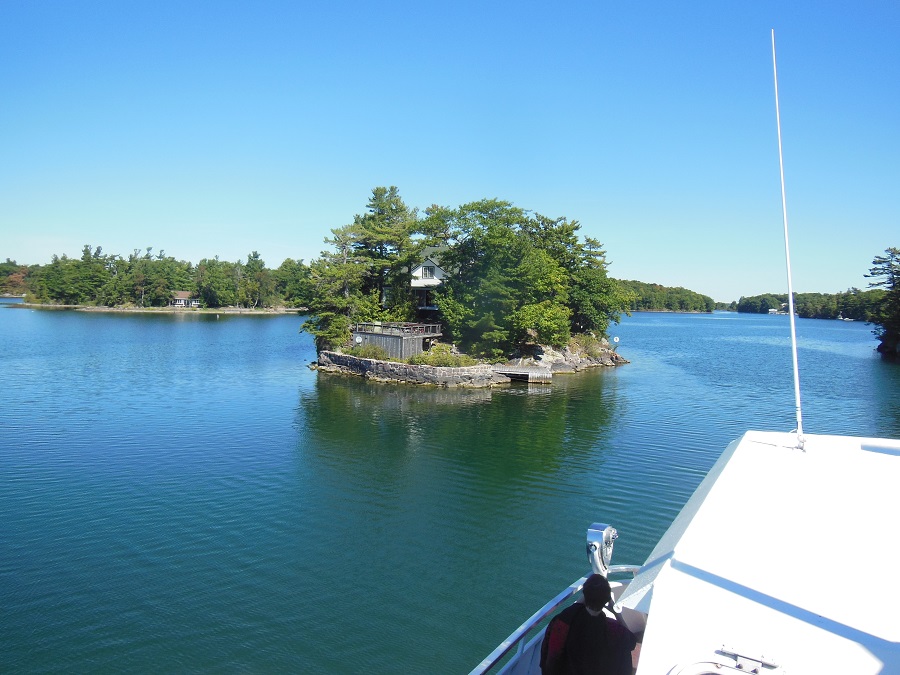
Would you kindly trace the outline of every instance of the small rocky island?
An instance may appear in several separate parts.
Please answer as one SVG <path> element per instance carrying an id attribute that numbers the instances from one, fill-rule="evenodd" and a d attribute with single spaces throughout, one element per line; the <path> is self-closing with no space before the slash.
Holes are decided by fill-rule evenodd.
<path id="1" fill-rule="evenodd" d="M 514 380 L 548 383 L 554 374 L 572 373 L 590 368 L 622 365 L 629 362 L 616 352 L 605 338 L 573 338 L 566 347 L 560 350 L 538 344 L 528 345 L 527 352 L 503 363 L 479 363 L 457 354 L 452 346 L 437 342 L 440 333 L 438 324 L 380 323 L 355 325 L 347 350 L 322 350 L 312 367 L 322 371 L 359 376 L 376 381 L 449 387 L 490 387 L 509 383 Z M 459 365 L 432 365 L 427 362 L 429 352 L 442 358 L 431 359 L 436 363 L 451 363 L 455 359 Z"/>

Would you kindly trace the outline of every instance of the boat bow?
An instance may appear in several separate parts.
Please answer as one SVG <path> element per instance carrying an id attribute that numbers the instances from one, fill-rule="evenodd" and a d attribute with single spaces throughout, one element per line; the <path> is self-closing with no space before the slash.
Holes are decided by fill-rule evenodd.
<path id="1" fill-rule="evenodd" d="M 804 451 L 797 448 L 796 434 L 749 432 L 730 445 L 661 540 L 618 604 L 648 614 L 638 673 L 708 672 L 685 669 L 695 664 L 714 663 L 731 668 L 742 664 L 761 673 L 843 672 L 857 674 L 895 672 L 900 668 L 900 624 L 894 616 L 900 600 L 900 587 L 889 567 L 896 556 L 893 516 L 900 511 L 896 488 L 900 481 L 900 441 L 807 434 Z M 847 577 L 849 569 L 868 571 L 868 576 L 857 579 Z"/>

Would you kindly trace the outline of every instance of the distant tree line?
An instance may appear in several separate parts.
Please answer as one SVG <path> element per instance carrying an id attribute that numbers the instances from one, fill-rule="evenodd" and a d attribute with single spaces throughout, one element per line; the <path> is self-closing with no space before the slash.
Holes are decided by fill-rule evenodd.
<path id="1" fill-rule="evenodd" d="M 900 351 L 900 249 L 892 247 L 885 249 L 884 255 L 875 255 L 870 270 L 864 277 L 872 279 L 869 290 L 852 289 L 834 294 L 810 293 L 794 293 L 794 307 L 798 316 L 805 318 L 834 319 L 841 318 L 868 322 L 875 326 L 874 332 L 880 342 L 878 351 L 895 357 Z M 764 294 L 750 297 L 741 297 L 737 305 L 737 311 L 748 313 L 767 313 L 771 310 L 786 311 L 787 294 Z"/>
<path id="2" fill-rule="evenodd" d="M 832 319 L 843 318 L 870 322 L 876 315 L 886 292 L 876 289 L 864 291 L 852 287 L 847 291 L 834 294 L 812 293 L 794 293 L 794 306 L 796 314 L 803 318 Z M 741 297 L 737 304 L 737 312 L 767 314 L 770 310 L 787 311 L 786 305 L 788 298 L 787 294 L 764 294 L 748 297 Z"/>
<path id="3" fill-rule="evenodd" d="M 246 262 L 226 262 L 215 258 L 201 260 L 198 264 L 177 260 L 161 251 L 154 255 L 151 247 L 142 252 L 136 248 L 126 259 L 119 255 L 104 254 L 101 247 L 85 245 L 80 258 L 54 255 L 50 263 L 45 265 L 22 266 L 8 259 L 0 267 L 0 292 L 24 296 L 31 302 L 48 304 L 150 307 L 161 307 L 171 303 L 175 291 L 186 291 L 205 307 L 215 308 L 229 306 L 252 308 L 278 305 L 299 306 L 306 300 L 309 286 L 309 268 L 301 262 L 288 259 L 276 270 L 269 270 L 256 251 L 249 254 Z"/>
<path id="4" fill-rule="evenodd" d="M 630 291 L 633 296 L 628 308 L 633 311 L 664 311 L 687 312 L 711 312 L 720 307 L 712 298 L 681 287 L 666 287 L 662 285 L 631 280 L 619 280 L 620 286 Z"/>

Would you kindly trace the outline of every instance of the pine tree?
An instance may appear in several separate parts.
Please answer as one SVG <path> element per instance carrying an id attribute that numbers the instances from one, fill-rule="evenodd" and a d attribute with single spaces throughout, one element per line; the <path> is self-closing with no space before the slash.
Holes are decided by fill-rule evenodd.
<path id="1" fill-rule="evenodd" d="M 877 351 L 896 358 L 900 353 L 900 248 L 890 247 L 885 250 L 885 255 L 876 256 L 873 260 L 872 267 L 866 277 L 878 280 L 870 282 L 869 286 L 875 288 L 884 288 L 886 292 L 876 309 L 871 321 L 876 325 L 875 334 L 879 337 L 880 343 Z"/>

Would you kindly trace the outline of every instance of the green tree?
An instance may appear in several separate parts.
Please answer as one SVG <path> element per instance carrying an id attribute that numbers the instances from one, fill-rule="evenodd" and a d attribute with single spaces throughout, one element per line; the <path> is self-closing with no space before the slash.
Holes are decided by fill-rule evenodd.
<path id="1" fill-rule="evenodd" d="M 737 311 L 744 313 L 754 313 L 767 314 L 770 309 L 781 310 L 781 305 L 787 302 L 787 295 L 782 295 L 764 294 L 760 295 L 740 298 L 737 305 Z"/>
<path id="2" fill-rule="evenodd" d="M 357 256 L 368 261 L 367 273 L 363 281 L 362 294 L 376 296 L 385 310 L 385 319 L 408 320 L 414 318 L 415 310 L 410 286 L 412 268 L 418 260 L 425 241 L 415 239 L 419 232 L 419 223 L 416 210 L 407 206 L 402 199 L 396 186 L 374 188 L 365 213 L 354 217 L 352 229 L 354 251 Z"/>
<path id="3" fill-rule="evenodd" d="M 878 349 L 880 353 L 896 358 L 900 353 L 900 248 L 890 247 L 885 250 L 884 255 L 875 256 L 870 269 L 866 277 L 876 279 L 868 284 L 873 288 L 883 289 L 885 293 L 874 310 L 871 320 L 876 326 L 875 333 L 880 342 Z"/>
<path id="4" fill-rule="evenodd" d="M 566 307 L 547 300 L 538 303 L 524 305 L 514 312 L 511 318 L 513 326 L 520 334 L 524 334 L 536 343 L 560 348 L 565 346 L 571 337 L 570 326 L 570 310 Z"/>
<path id="5" fill-rule="evenodd" d="M 310 278 L 310 268 L 301 260 L 295 260 L 288 258 L 283 261 L 279 268 L 273 271 L 273 275 L 275 282 L 275 293 L 280 296 L 285 304 L 292 307 L 308 307 L 312 299 L 312 286 Z"/>
<path id="6" fill-rule="evenodd" d="M 110 277 L 107 267 L 107 257 L 103 255 L 101 247 L 93 248 L 89 245 L 84 245 L 80 260 L 75 263 L 77 294 L 77 302 L 85 304 L 97 302 L 102 288 Z"/>
<path id="7" fill-rule="evenodd" d="M 270 306 L 275 296 L 275 279 L 271 271 L 267 269 L 258 252 L 254 251 L 248 257 L 247 262 L 243 267 L 243 273 L 239 279 L 239 288 L 238 295 L 240 305 L 250 308 L 255 308 L 259 306 Z"/>
<path id="8" fill-rule="evenodd" d="M 437 303 L 448 333 L 453 340 L 460 343 L 464 350 L 493 359 L 501 358 L 513 349 L 515 332 L 511 317 L 520 304 L 516 295 L 529 275 L 528 269 L 516 269 L 529 252 L 524 238 L 520 239 L 517 234 L 526 217 L 524 211 L 501 200 L 482 200 L 463 205 L 453 211 L 445 210 L 441 212 L 449 248 L 442 256 L 442 263 L 453 272 L 436 291 Z"/>
<path id="9" fill-rule="evenodd" d="M 446 242 L 448 248 L 441 261 L 451 273 L 436 293 L 440 313 L 449 335 L 471 353 L 491 358 L 501 358 L 536 342 L 562 346 L 573 332 L 595 332 L 604 336 L 610 322 L 617 321 L 622 311 L 626 311 L 630 295 L 607 276 L 605 256 L 601 245 L 594 239 L 578 240 L 578 222 L 529 213 L 501 200 L 480 200 L 453 210 L 433 206 L 427 213 L 425 231 Z"/>
<path id="10" fill-rule="evenodd" d="M 420 231 L 416 210 L 406 207 L 396 187 L 378 187 L 373 190 L 365 213 L 354 217 L 353 223 L 331 231 L 333 237 L 324 241 L 335 250 L 322 252 L 321 256 L 310 263 L 307 288 L 309 309 L 313 315 L 303 327 L 315 336 L 318 348 L 338 347 L 349 338 L 349 327 L 352 322 L 379 320 L 405 321 L 415 318 L 415 308 L 410 284 L 412 267 L 418 260 L 426 240 Z"/>
<path id="11" fill-rule="evenodd" d="M 312 334 L 319 350 L 339 347 L 348 341 L 351 320 L 366 320 L 361 317 L 372 302 L 364 302 L 363 287 L 372 263 L 367 257 L 357 255 L 355 248 L 355 229 L 353 225 L 331 230 L 333 236 L 324 242 L 333 247 L 335 251 L 323 251 L 320 257 L 310 264 L 310 283 L 314 290 L 309 307 L 312 317 L 305 322 L 303 329 Z"/>
<path id="12" fill-rule="evenodd" d="M 127 264 L 130 274 L 132 302 L 140 307 L 164 307 L 171 303 L 173 290 L 190 290 L 192 273 L 190 265 L 186 263 L 180 263 L 173 258 L 166 256 L 162 249 L 155 257 L 152 253 L 153 247 L 147 247 L 142 255 L 139 249 L 135 249 L 129 256 Z"/>
<path id="13" fill-rule="evenodd" d="M 97 299 L 98 304 L 113 307 L 123 305 L 132 302 L 130 294 L 130 280 L 128 263 L 119 256 L 109 256 L 106 262 L 108 277 L 99 291 Z"/>
<path id="14" fill-rule="evenodd" d="M 195 278 L 195 287 L 202 304 L 207 307 L 214 308 L 237 305 L 238 297 L 233 281 L 233 263 L 222 261 L 216 256 L 211 259 L 203 259 L 196 267 L 194 272 Z"/>
<path id="15" fill-rule="evenodd" d="M 844 293 L 837 294 L 835 302 L 841 318 L 848 318 L 860 321 L 871 322 L 886 293 L 882 288 L 875 288 L 865 291 L 855 288 L 850 288 Z"/>
<path id="16" fill-rule="evenodd" d="M 422 218 L 404 203 L 396 187 L 374 189 L 363 214 L 355 216 L 351 224 L 335 229 L 325 243 L 331 247 L 310 263 L 308 271 L 287 260 L 275 275 L 276 289 L 287 299 L 292 282 L 298 287 L 293 297 L 303 297 L 312 315 L 303 328 L 315 336 L 318 349 L 339 347 L 347 342 L 351 323 L 377 320 L 402 321 L 415 319 L 416 313 L 410 273 L 419 262 L 426 245 L 440 248 L 436 256 L 447 276 L 434 292 L 445 335 L 470 353 L 498 360 L 537 341 L 562 347 L 574 330 L 604 333 L 627 307 L 631 295 L 606 275 L 605 253 L 597 240 L 579 241 L 577 222 L 529 213 L 502 200 L 486 199 L 453 208 L 432 205 Z"/>
<path id="17" fill-rule="evenodd" d="M 19 264 L 15 261 L 7 258 L 5 262 L 0 264 L 0 293 L 12 295 L 23 295 L 29 290 L 26 281 L 29 271 L 28 266 Z"/>
<path id="18" fill-rule="evenodd" d="M 798 316 L 805 318 L 836 319 L 840 313 L 837 307 L 836 296 L 831 294 L 813 293 L 801 293 L 795 295 L 795 310 Z"/>
<path id="19" fill-rule="evenodd" d="M 65 254 L 61 256 L 53 255 L 50 263 L 35 273 L 32 287 L 35 298 L 38 302 L 61 304 L 78 304 L 80 297 L 80 285 L 76 265 L 77 261 L 68 258 Z"/>

